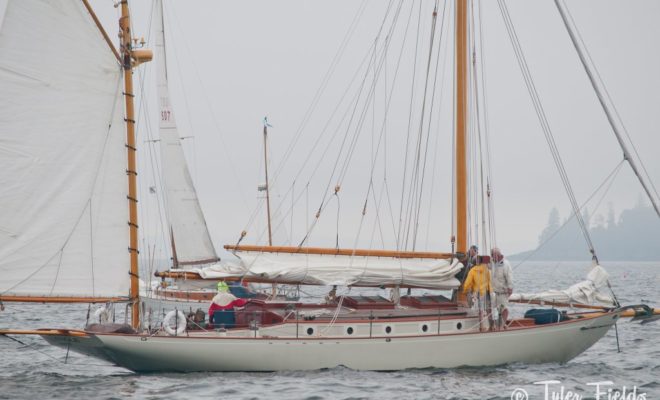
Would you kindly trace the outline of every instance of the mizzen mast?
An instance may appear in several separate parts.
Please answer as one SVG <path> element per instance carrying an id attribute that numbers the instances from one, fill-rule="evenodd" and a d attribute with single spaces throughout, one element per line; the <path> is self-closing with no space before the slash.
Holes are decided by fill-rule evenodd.
<path id="1" fill-rule="evenodd" d="M 467 207 L 468 203 L 467 188 L 467 143 L 468 81 L 467 16 L 467 0 L 456 0 L 455 20 L 455 127 L 455 211 L 457 244 L 456 251 L 465 254 L 467 250 Z"/>
<path id="2" fill-rule="evenodd" d="M 271 220 L 270 199 L 269 192 L 270 188 L 268 174 L 268 162 L 267 139 L 267 129 L 269 125 L 266 118 L 264 118 L 263 136 L 264 140 L 264 156 L 265 186 L 266 198 L 267 214 L 268 236 L 268 242 L 269 246 L 272 246 L 272 235 Z"/>

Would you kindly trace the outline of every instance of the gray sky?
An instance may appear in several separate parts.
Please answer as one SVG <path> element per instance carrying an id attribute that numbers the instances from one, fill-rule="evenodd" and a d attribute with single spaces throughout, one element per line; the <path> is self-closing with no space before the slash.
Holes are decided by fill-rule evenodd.
<path id="1" fill-rule="evenodd" d="M 266 114 L 274 127 L 270 130 L 271 169 L 277 169 L 350 25 L 364 2 L 352 0 L 316 1 L 166 1 L 167 48 L 171 95 L 182 136 L 195 135 L 183 142 L 216 249 L 236 241 L 258 204 L 256 186 L 262 182 L 262 119 Z M 528 96 L 495 0 L 481 0 L 487 101 L 498 242 L 506 254 L 533 248 L 553 206 L 558 207 L 563 218 L 571 210 Z M 509 10 L 579 203 L 588 197 L 623 157 L 552 1 L 508 1 Z M 660 48 L 658 44 L 660 1 L 628 1 L 566 1 L 595 63 L 656 186 L 660 186 L 660 137 L 656 131 L 660 123 Z M 378 154 L 374 188 L 365 221 L 359 225 L 370 176 L 369 168 L 382 123 L 386 89 L 384 77 L 375 88 L 375 110 L 370 110 L 340 192 L 340 246 L 391 247 L 398 217 L 414 55 L 414 40 L 403 46 L 403 60 L 388 115 L 384 149 Z M 336 70 L 273 189 L 277 192 L 274 202 L 284 204 L 281 216 L 294 211 L 284 219 L 287 232 L 278 236 L 278 244 L 298 243 L 304 235 L 305 219 L 313 220 L 337 154 L 338 139 L 330 140 L 336 129 L 344 135 L 337 117 L 330 121 L 330 128 L 323 134 L 321 150 L 310 151 L 364 57 L 373 46 L 388 1 L 368 1 Z M 449 250 L 450 221 L 451 127 L 451 65 L 449 60 L 442 93 L 439 84 L 430 145 L 426 183 L 434 192 L 423 200 L 417 249 Z M 642 190 L 628 167 L 624 166 L 598 211 L 604 214 L 610 201 L 618 211 L 635 205 Z M 312 234 L 310 246 L 335 246 L 337 205 L 329 204 Z M 424 1 L 417 72 L 422 75 L 427 57 L 431 1 Z M 148 37 L 151 0 L 133 1 L 135 35 Z M 154 78 L 151 67 L 145 67 L 146 109 L 152 127 L 157 127 Z M 384 67 L 389 91 L 402 41 L 392 38 Z M 104 0 L 92 2 L 114 38 L 116 11 Z M 250 228 L 245 243 L 263 242 L 264 218 L 260 215 Z M 157 230 L 155 203 L 143 200 L 145 216 L 141 225 Z M 324 147 L 329 149 L 309 187 L 309 207 L 303 189 Z M 293 208 L 288 190 L 309 153 L 313 156 L 294 186 L 294 196 L 303 195 Z M 144 188 L 154 184 L 145 153 L 141 153 L 142 181 Z M 386 176 L 393 212 L 389 212 L 382 187 Z M 400 36 L 412 3 L 407 1 L 402 10 Z M 141 142 L 147 139 L 147 125 L 142 122 Z M 422 104 L 418 82 L 415 108 Z M 443 45 L 452 46 L 450 36 L 442 36 Z M 374 222 L 378 202 L 380 225 Z M 411 36 L 417 23 L 416 13 L 412 20 Z M 413 130 L 419 125 L 419 117 L 413 120 Z"/>

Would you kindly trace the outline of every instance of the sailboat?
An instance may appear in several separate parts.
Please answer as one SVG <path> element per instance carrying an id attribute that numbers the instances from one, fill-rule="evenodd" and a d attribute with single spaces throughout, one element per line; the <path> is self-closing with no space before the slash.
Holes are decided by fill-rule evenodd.
<path id="1" fill-rule="evenodd" d="M 622 307 L 617 303 L 593 311 L 565 313 L 561 321 L 541 324 L 530 318 L 513 318 L 505 330 L 483 329 L 483 316 L 459 302 L 443 296 L 404 296 L 396 302 L 376 296 L 330 296 L 325 302 L 285 304 L 250 302 L 241 310 L 230 311 L 231 320 L 213 321 L 213 328 L 189 329 L 187 319 L 174 318 L 175 329 L 143 328 L 138 269 L 137 188 L 133 69 L 152 57 L 133 40 L 128 0 L 120 1 L 120 49 L 116 49 L 86 1 L 10 0 L 0 30 L 0 90 L 11 95 L 12 102 L 3 107 L 0 122 L 4 150 L 0 179 L 12 194 L 3 199 L 3 225 L 0 241 L 0 300 L 7 301 L 68 302 L 126 302 L 130 307 L 130 325 L 95 324 L 83 329 L 0 330 L 1 335 L 33 334 L 42 336 L 48 343 L 108 361 L 134 371 L 257 371 L 304 370 L 344 366 L 359 370 L 393 370 L 434 367 L 483 366 L 511 363 L 567 362 L 597 343 L 624 314 L 653 315 L 653 310 L 643 305 Z M 461 285 L 455 275 L 463 269 L 468 247 L 467 205 L 468 23 L 468 0 L 455 0 L 456 62 L 456 120 L 455 145 L 456 247 L 446 252 L 241 245 L 224 246 L 241 257 L 240 265 L 218 265 L 195 272 L 202 278 L 302 285 L 408 288 L 455 290 Z M 199 261 L 213 258 L 207 243 L 195 243 L 204 248 Z M 176 222 L 171 227 L 176 244 L 181 243 Z M 195 261 L 182 253 L 177 245 L 177 260 Z"/>
<path id="2" fill-rule="evenodd" d="M 155 273 L 156 277 L 162 277 L 159 284 L 152 287 L 145 284 L 141 299 L 148 314 L 164 314 L 174 310 L 193 312 L 199 309 L 206 310 L 215 293 L 216 285 L 219 279 L 196 280 L 186 279 L 186 275 L 194 269 L 210 267 L 217 264 L 226 265 L 227 261 L 221 261 L 213 245 L 204 215 L 183 149 L 175 116 L 175 111 L 170 101 L 165 28 L 165 13 L 163 0 L 154 0 L 153 5 L 153 28 L 155 40 L 155 66 L 157 78 L 157 94 L 159 110 L 159 128 L 160 168 L 170 243 L 172 265 L 169 270 L 178 277 L 166 281 L 167 274 Z M 286 300 L 281 296 L 271 296 L 261 292 L 248 292 L 250 296 L 265 300 Z M 236 292 L 244 292 L 247 290 L 238 288 Z"/>
<path id="3" fill-rule="evenodd" d="M 157 94 L 159 110 L 159 141 L 164 197 L 170 242 L 172 269 L 180 271 L 194 266 L 203 267 L 220 261 L 213 245 L 188 165 L 185 158 L 173 108 L 170 99 L 165 36 L 164 10 L 162 1 L 158 0 L 153 3 L 153 21 L 155 37 L 155 64 L 157 79 Z M 200 307 L 206 308 L 215 294 L 215 282 L 205 282 L 195 285 L 194 281 L 180 279 L 168 284 L 164 281 L 154 288 L 149 287 L 143 295 L 146 310 L 172 309 L 187 310 L 195 310 Z"/>

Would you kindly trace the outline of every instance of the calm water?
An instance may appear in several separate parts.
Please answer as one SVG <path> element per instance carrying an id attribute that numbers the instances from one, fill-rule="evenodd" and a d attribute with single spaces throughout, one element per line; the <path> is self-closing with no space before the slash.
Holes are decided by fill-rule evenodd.
<path id="1" fill-rule="evenodd" d="M 269 399 L 357 399 L 362 398 L 385 399 L 480 399 L 493 398 L 510 399 L 514 389 L 521 388 L 529 392 L 529 399 L 543 399 L 543 388 L 532 383 L 544 380 L 559 380 L 565 388 L 588 398 L 595 398 L 593 388 L 586 383 L 611 380 L 617 389 L 626 386 L 627 394 L 636 386 L 638 395 L 646 392 L 646 399 L 660 399 L 660 321 L 644 325 L 624 321 L 618 324 L 622 353 L 617 353 L 614 330 L 589 350 L 566 365 L 511 365 L 493 368 L 471 368 L 451 370 L 410 370 L 398 372 L 358 372 L 343 368 L 310 372 L 157 374 L 138 374 L 71 353 L 65 363 L 66 351 L 49 346 L 39 337 L 17 337 L 23 344 L 0 337 L 0 399 L 56 398 L 77 399 L 163 398 L 172 399 L 206 398 Z M 604 264 L 610 274 L 614 289 L 623 304 L 645 302 L 660 308 L 660 263 Z M 81 327 L 87 308 L 79 305 L 50 305 L 6 304 L 6 310 L 0 313 L 0 327 Z M 584 275 L 584 265 L 572 263 L 528 263 L 514 270 L 517 291 L 530 291 L 542 288 L 564 288 L 577 281 Z M 561 385 L 552 385 L 553 389 L 559 390 Z"/>

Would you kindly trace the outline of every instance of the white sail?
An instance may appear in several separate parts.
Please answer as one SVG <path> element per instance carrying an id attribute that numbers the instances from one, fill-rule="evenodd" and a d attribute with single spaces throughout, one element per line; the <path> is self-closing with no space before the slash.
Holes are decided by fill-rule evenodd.
<path id="1" fill-rule="evenodd" d="M 594 265 L 590 270 L 584 281 L 579 282 L 564 290 L 551 290 L 538 293 L 516 293 L 510 296 L 510 300 L 518 302 L 523 302 L 536 301 L 594 305 L 595 304 L 603 304 L 609 306 L 614 306 L 616 301 L 609 295 L 600 291 L 607 285 L 609 274 L 599 265 Z"/>
<path id="2" fill-rule="evenodd" d="M 156 33 L 156 41 L 155 58 L 157 73 L 157 84 L 160 111 L 159 120 L 160 143 L 162 168 L 165 187 L 165 196 L 168 220 L 170 225 L 170 232 L 173 237 L 173 250 L 179 265 L 201 264 L 215 262 L 218 258 L 212 243 L 185 158 L 182 146 L 169 96 L 164 29 L 162 1 L 157 0 L 155 6 L 155 13 L 154 18 Z"/>
<path id="3" fill-rule="evenodd" d="M 0 30 L 0 171 L 1 202 L 0 215 L 0 296 L 66 296 L 81 297 L 128 296 L 129 275 L 127 182 L 126 171 L 125 125 L 122 98 L 120 65 L 82 2 L 66 0 L 11 0 L 8 4 Z"/>
<path id="4" fill-rule="evenodd" d="M 277 282 L 323 285 L 364 286 L 399 285 L 445 290 L 458 288 L 460 282 L 453 276 L 463 268 L 461 262 L 439 259 L 412 259 L 335 255 L 318 255 L 275 253 L 266 253 L 242 251 L 236 255 L 241 259 L 239 264 L 223 263 L 195 270 L 203 279 L 211 279 L 235 277 L 255 278 Z"/>

